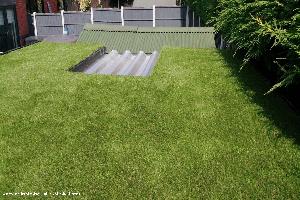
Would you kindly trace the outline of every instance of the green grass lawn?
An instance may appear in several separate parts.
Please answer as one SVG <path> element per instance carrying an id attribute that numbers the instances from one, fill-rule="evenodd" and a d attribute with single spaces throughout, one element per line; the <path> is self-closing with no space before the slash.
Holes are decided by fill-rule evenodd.
<path id="1" fill-rule="evenodd" d="M 0 199 L 5 198 L 2 194 L 8 192 L 81 192 L 79 199 L 251 199 L 300 199 L 300 151 L 297 136 L 300 130 L 299 119 L 276 94 L 263 96 L 270 86 L 250 67 L 237 74 L 239 66 L 223 53 L 215 49 L 164 49 L 152 76 L 147 78 L 88 75 L 70 72 L 66 70 L 96 50 L 97 46 L 82 44 L 61 44 L 39 43 L 0 57 L 0 146 L 1 150 L 0 175 Z"/>

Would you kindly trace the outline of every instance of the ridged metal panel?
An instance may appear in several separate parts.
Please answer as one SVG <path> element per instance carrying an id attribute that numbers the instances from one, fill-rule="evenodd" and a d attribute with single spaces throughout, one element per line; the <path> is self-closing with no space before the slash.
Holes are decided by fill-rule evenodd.
<path id="1" fill-rule="evenodd" d="M 212 27 L 179 27 L 181 28 L 175 27 L 151 27 L 153 28 L 145 27 L 138 27 L 138 32 L 154 32 L 165 33 L 163 32 L 172 33 L 191 33 L 189 32 L 202 33 L 206 32 L 210 33 L 214 32 L 214 28 Z"/>
<path id="2" fill-rule="evenodd" d="M 123 26 L 115 25 L 99 24 L 86 24 L 84 28 L 84 30 L 93 31 L 103 31 L 120 32 L 137 32 L 138 28 L 138 26 Z"/>
<path id="3" fill-rule="evenodd" d="M 139 51 L 143 51 L 146 53 L 150 53 L 154 51 L 159 51 L 164 46 L 174 47 L 197 48 L 215 48 L 214 35 L 214 29 L 209 27 L 207 28 L 176 28 L 174 27 L 170 28 L 166 27 L 150 28 L 145 27 L 141 28 L 133 27 L 129 27 L 105 26 L 100 26 L 96 28 L 96 26 L 87 25 L 84 30 L 80 36 L 78 41 L 88 42 L 95 43 L 99 43 L 107 47 L 108 52 L 115 49 L 119 52 L 124 52 L 125 50 L 129 50 L 133 53 L 138 53 Z"/>
<path id="4" fill-rule="evenodd" d="M 142 50 L 148 53 L 153 51 L 155 50 L 159 51 L 163 46 L 173 47 L 196 48 L 213 48 L 215 47 L 214 42 L 214 34 L 212 33 L 157 33 L 159 32 L 153 33 L 148 33 L 142 32 L 144 33 L 137 33 L 139 34 L 137 38 L 136 44 L 139 49 L 135 48 L 134 47 L 134 51 L 141 50 Z"/>
<path id="5" fill-rule="evenodd" d="M 84 69 L 83 68 L 83 72 L 87 74 L 92 74 L 115 75 L 121 75 L 144 76 L 149 76 L 151 73 L 158 59 L 159 55 L 156 51 L 151 54 L 146 55 L 143 51 L 139 51 L 137 54 L 133 54 L 127 49 L 123 54 L 119 54 L 117 50 L 113 50 L 108 54 L 102 56 L 91 64 L 91 65 Z"/>
<path id="6" fill-rule="evenodd" d="M 151 20 L 126 20 L 128 21 L 124 21 L 124 25 L 127 26 L 137 26 L 152 27 L 153 25 L 153 21 Z"/>

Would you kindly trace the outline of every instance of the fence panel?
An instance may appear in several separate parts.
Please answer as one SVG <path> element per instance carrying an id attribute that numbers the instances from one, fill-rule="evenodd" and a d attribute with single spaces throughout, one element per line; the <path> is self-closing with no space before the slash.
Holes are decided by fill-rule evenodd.
<path id="1" fill-rule="evenodd" d="M 56 13 L 55 14 L 51 13 L 37 13 L 36 15 L 36 19 L 37 29 L 38 35 L 42 36 L 51 35 L 59 35 L 63 33 L 62 20 L 61 15 Z"/>
<path id="2" fill-rule="evenodd" d="M 105 23 L 110 24 L 120 25 L 122 24 L 121 17 L 121 10 L 119 9 L 94 9 L 93 18 L 94 23 L 97 24 L 97 23 L 101 24 Z"/>
<path id="3" fill-rule="evenodd" d="M 123 14 L 124 18 L 124 25 L 133 26 L 153 26 L 153 9 L 151 8 L 124 8 Z"/>
<path id="4" fill-rule="evenodd" d="M 86 23 L 91 23 L 91 13 L 89 12 L 75 12 L 67 11 L 69 12 L 64 12 L 64 19 L 65 29 L 67 29 L 69 35 L 79 35 L 83 29 L 83 28 Z"/>
<path id="5" fill-rule="evenodd" d="M 195 14 L 192 10 L 189 10 L 189 11 L 187 15 L 187 22 L 186 26 L 189 27 L 201 27 L 201 21 L 199 16 Z"/>
<path id="6" fill-rule="evenodd" d="M 34 35 L 34 18 L 33 14 L 27 14 L 27 18 L 29 33 L 29 35 Z"/>
<path id="7" fill-rule="evenodd" d="M 201 26 L 200 23 L 200 19 L 196 14 L 194 17 L 194 27 L 200 27 Z"/>
<path id="8" fill-rule="evenodd" d="M 157 6 L 156 9 L 156 26 L 179 27 L 186 27 L 187 25 L 187 9 L 186 7 L 168 6 L 170 7 L 162 6 Z"/>
<path id="9" fill-rule="evenodd" d="M 200 18 L 191 10 L 186 7 L 170 6 L 156 6 L 154 14 L 153 8 L 141 8 L 127 7 L 123 8 L 123 18 L 125 26 L 130 26 L 153 27 L 153 15 L 155 14 L 155 26 L 160 27 L 196 27 L 200 26 Z M 63 13 L 63 20 L 61 14 L 62 13 L 36 13 L 36 24 L 37 34 L 40 36 L 55 35 L 59 35 L 63 34 L 63 28 L 68 31 L 68 34 L 73 35 L 79 35 L 83 29 L 84 25 L 87 23 L 91 23 L 91 12 L 86 12 L 67 11 Z M 98 24 L 107 24 L 122 25 L 121 9 L 101 8 L 93 8 L 93 23 Z M 28 16 L 29 25 L 33 23 L 32 16 Z M 64 21 L 64 28 L 63 26 L 62 21 Z M 32 26 L 30 26 L 31 30 L 32 35 Z"/>

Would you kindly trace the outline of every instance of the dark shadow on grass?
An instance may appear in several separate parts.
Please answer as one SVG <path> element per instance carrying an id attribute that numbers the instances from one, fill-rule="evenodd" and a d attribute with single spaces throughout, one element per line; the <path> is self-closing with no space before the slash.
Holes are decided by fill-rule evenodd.
<path id="1" fill-rule="evenodd" d="M 244 91 L 250 98 L 252 102 L 260 106 L 263 110 L 260 114 L 266 117 L 276 126 L 280 129 L 283 135 L 272 136 L 272 137 L 279 138 L 283 136 L 294 140 L 297 145 L 300 145 L 300 117 L 299 112 L 291 108 L 288 103 L 281 95 L 278 91 L 276 91 L 268 95 L 264 95 L 273 85 L 257 70 L 252 66 L 246 66 L 240 71 L 241 61 L 232 57 L 232 52 L 225 50 L 220 50 L 219 53 L 223 58 L 227 65 L 231 70 L 232 74 L 240 83 Z"/>

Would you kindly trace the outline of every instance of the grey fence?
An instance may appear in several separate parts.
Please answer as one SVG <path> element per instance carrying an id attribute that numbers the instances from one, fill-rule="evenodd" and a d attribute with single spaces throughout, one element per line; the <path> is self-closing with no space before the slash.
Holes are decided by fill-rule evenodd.
<path id="1" fill-rule="evenodd" d="M 93 23 L 98 24 L 109 24 L 122 25 L 121 12 L 121 10 L 119 9 L 92 9 L 93 15 Z"/>
<path id="2" fill-rule="evenodd" d="M 60 13 L 37 13 L 35 18 L 36 20 L 36 29 L 38 30 L 38 34 L 41 35 L 55 35 L 62 34 L 63 32 L 62 20 L 61 15 Z"/>
<path id="3" fill-rule="evenodd" d="M 189 27 L 201 27 L 201 22 L 200 17 L 195 14 L 192 10 L 188 10 L 187 13 L 187 22 L 186 26 Z"/>
<path id="4" fill-rule="evenodd" d="M 153 8 L 133 8 L 127 7 L 129 8 L 124 8 L 123 11 L 124 25 L 131 26 L 147 26 L 145 27 L 153 26 Z"/>
<path id="5" fill-rule="evenodd" d="M 182 27 L 186 27 L 188 23 L 189 19 L 187 15 L 187 7 L 178 7 L 172 6 L 174 7 L 156 7 L 155 10 L 155 22 L 156 26 L 163 26 Z"/>
<path id="6" fill-rule="evenodd" d="M 35 13 L 29 17 L 29 21 L 34 27 L 34 32 L 36 36 L 59 35 L 65 32 L 72 35 L 79 35 L 83 28 L 84 24 L 88 23 L 103 24 L 113 24 L 125 26 L 142 26 L 149 27 L 153 26 L 162 27 L 177 27 L 200 26 L 200 18 L 195 15 L 194 12 L 185 7 L 173 6 L 155 6 L 151 8 L 145 8 L 125 7 L 121 9 L 94 8 L 89 12 L 81 12 L 63 11 L 60 13 Z"/>
<path id="7" fill-rule="evenodd" d="M 34 35 L 35 28 L 34 23 L 34 18 L 33 14 L 27 14 L 27 19 L 29 30 L 29 34 L 30 36 Z"/>
<path id="8" fill-rule="evenodd" d="M 91 13 L 89 12 L 65 12 L 63 13 L 64 17 L 64 26 L 66 31 L 68 31 L 68 34 L 74 35 L 78 35 L 83 29 L 84 24 L 92 22 L 91 21 Z"/>

